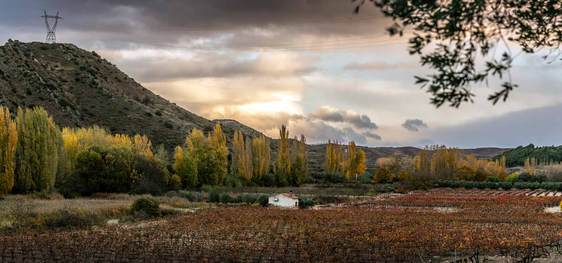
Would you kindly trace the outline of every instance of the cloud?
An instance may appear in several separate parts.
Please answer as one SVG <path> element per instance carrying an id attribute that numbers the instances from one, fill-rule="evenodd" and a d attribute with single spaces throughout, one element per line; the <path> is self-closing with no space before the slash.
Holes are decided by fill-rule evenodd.
<path id="1" fill-rule="evenodd" d="M 418 132 L 420 129 L 428 127 L 426 123 L 422 122 L 424 121 L 420 119 L 407 119 L 402 125 L 406 130 L 414 132 Z"/>
<path id="2" fill-rule="evenodd" d="M 378 141 L 382 140 L 382 137 L 379 135 L 373 132 L 367 131 L 368 132 L 363 132 L 363 135 L 367 137 L 371 138 L 375 140 L 380 140 Z"/>
<path id="3" fill-rule="evenodd" d="M 359 14 L 353 14 L 354 4 L 348 1 L 298 0 L 269 1 L 265 0 L 247 0 L 240 2 L 229 0 L 168 0 L 164 2 L 148 0 L 107 0 L 85 1 L 63 0 L 44 0 L 39 4 L 32 0 L 20 0 L 4 2 L 2 7 L 4 15 L 0 17 L 0 25 L 13 26 L 30 31 L 40 32 L 44 30 L 39 19 L 33 20 L 28 18 L 40 16 L 40 10 L 44 8 L 50 11 L 61 10 L 64 19 L 59 26 L 60 35 L 72 33 L 75 37 L 79 35 L 85 44 L 101 40 L 104 44 L 123 47 L 134 43 L 146 45 L 170 46 L 179 45 L 212 49 L 221 44 L 234 48 L 275 47 L 292 48 L 296 45 L 315 46 L 319 44 L 317 40 L 330 39 L 334 37 L 385 35 L 385 26 L 390 24 L 373 5 L 369 5 Z M 357 40 L 365 45 L 367 39 Z M 344 40 L 343 44 L 352 42 Z M 340 39 L 336 43 L 342 43 Z"/>
<path id="4" fill-rule="evenodd" d="M 351 111 L 347 111 L 331 108 L 332 107 L 323 106 L 309 116 L 328 122 L 343 123 L 348 123 L 356 128 L 361 129 L 377 129 L 378 127 L 368 116 Z"/>
<path id="5" fill-rule="evenodd" d="M 178 79 L 217 78 L 228 78 L 248 76 L 259 77 L 271 77 L 275 78 L 286 77 L 297 77 L 310 74 L 316 70 L 313 64 L 315 60 L 311 57 L 289 52 L 278 51 L 274 52 L 262 52 L 251 54 L 239 54 L 212 52 L 172 52 L 168 50 L 137 49 L 118 52 L 108 52 L 107 55 L 113 59 L 120 66 L 131 69 L 131 73 L 142 82 L 171 81 Z M 140 68 L 136 65 L 144 65 Z"/>
<path id="6" fill-rule="evenodd" d="M 562 139 L 560 135 L 562 129 L 562 104 L 554 105 L 512 112 L 498 116 L 471 121 L 463 124 L 443 128 L 429 133 L 432 140 L 436 143 L 450 146 L 467 148 L 492 146 L 503 147 L 514 147 L 531 143 L 542 146 L 557 145 L 562 145 Z"/>
<path id="7" fill-rule="evenodd" d="M 345 71 L 346 70 L 379 70 L 402 69 L 409 69 L 418 68 L 419 66 L 418 64 L 414 63 L 396 63 L 378 62 L 362 63 L 354 62 L 344 66 Z"/>

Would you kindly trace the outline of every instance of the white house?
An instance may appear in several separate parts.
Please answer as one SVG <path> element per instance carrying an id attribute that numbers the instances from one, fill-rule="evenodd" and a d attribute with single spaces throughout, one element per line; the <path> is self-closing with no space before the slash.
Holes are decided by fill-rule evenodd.
<path id="1" fill-rule="evenodd" d="M 299 199 L 294 195 L 292 194 L 276 194 L 278 195 L 270 196 L 268 201 L 269 205 L 274 206 L 286 208 L 298 208 Z"/>

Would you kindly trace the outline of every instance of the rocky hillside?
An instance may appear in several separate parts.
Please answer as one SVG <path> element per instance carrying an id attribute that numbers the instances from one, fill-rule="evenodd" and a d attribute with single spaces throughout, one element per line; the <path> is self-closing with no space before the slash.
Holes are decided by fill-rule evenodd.
<path id="1" fill-rule="evenodd" d="M 220 122 L 229 137 L 236 128 L 248 135 L 257 136 L 259 132 L 234 120 L 209 120 L 188 111 L 146 89 L 115 66 L 94 52 L 85 51 L 71 44 L 24 43 L 9 40 L 4 46 L 0 46 L 0 105 L 8 106 L 13 112 L 19 107 L 43 106 L 60 126 L 76 127 L 98 125 L 106 128 L 113 132 L 131 134 L 137 133 L 146 134 L 156 144 L 164 144 L 170 149 L 176 145 L 183 143 L 186 133 L 194 127 L 209 132 L 216 122 Z M 394 154 L 415 155 L 419 149 L 412 147 L 379 147 L 375 148 L 364 148 L 371 168 L 377 158 Z M 308 149 L 311 171 L 319 174 L 323 163 L 324 145 L 310 145 Z M 466 150 L 479 156 L 487 158 L 501 153 L 505 149 L 493 148 Z M 272 147 L 275 156 L 276 142 L 272 141 Z"/>
<path id="2" fill-rule="evenodd" d="M 169 148 L 182 143 L 187 132 L 193 128 L 197 128 L 207 131 L 213 126 L 214 122 L 201 117 L 186 110 L 151 92 L 121 71 L 117 67 L 93 52 L 89 52 L 70 44 L 23 43 L 16 41 L 8 41 L 4 46 L 0 46 L 0 105 L 7 105 L 13 112 L 18 107 L 42 106 L 50 113 L 59 125 L 75 127 L 95 125 L 106 127 L 112 132 L 129 134 L 138 133 L 145 134 L 151 138 L 154 144 L 164 144 Z M 228 124 L 237 124 L 233 127 L 242 127 L 250 134 L 257 134 L 257 131 L 233 121 Z M 232 130 L 229 125 L 225 125 L 227 130 Z"/>

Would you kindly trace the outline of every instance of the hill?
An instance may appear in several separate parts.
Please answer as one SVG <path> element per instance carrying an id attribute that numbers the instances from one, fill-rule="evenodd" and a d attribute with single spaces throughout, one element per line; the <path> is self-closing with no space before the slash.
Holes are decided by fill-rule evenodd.
<path id="1" fill-rule="evenodd" d="M 0 105 L 8 106 L 13 113 L 19 107 L 43 106 L 61 127 L 79 127 L 95 125 L 104 127 L 115 133 L 133 134 L 138 133 L 147 135 L 155 145 L 164 144 L 169 149 L 184 142 L 185 135 L 194 127 L 209 132 L 216 122 L 221 122 L 228 137 L 237 129 L 253 137 L 262 133 L 237 121 L 228 119 L 216 120 L 209 120 L 195 114 L 157 95 L 145 88 L 98 54 L 81 49 L 72 44 L 25 43 L 10 40 L 0 48 Z M 366 152 L 369 167 L 372 167 L 377 158 L 394 154 L 415 155 L 420 149 L 412 147 L 378 147 L 370 148 L 362 147 Z M 322 168 L 324 149 L 325 145 L 309 145 L 307 149 L 312 173 L 319 173 Z M 465 150 L 483 158 L 489 158 L 502 152 L 506 149 L 492 148 Z M 273 156 L 276 151 L 276 141 L 272 140 Z"/>
<path id="2" fill-rule="evenodd" d="M 9 40 L 4 46 L 0 46 L 0 105 L 8 106 L 13 113 L 19 107 L 43 106 L 60 126 L 76 127 L 98 125 L 107 128 L 112 132 L 130 134 L 139 133 L 148 135 L 155 144 L 163 144 L 170 148 L 182 143 L 187 132 L 196 127 L 208 132 L 215 123 L 188 111 L 151 92 L 121 71 L 117 67 L 94 52 L 89 52 L 70 44 L 24 43 Z M 229 122 L 224 126 L 228 133 L 234 128 L 241 128 L 250 134 L 259 134 L 255 130 L 238 123 Z"/>

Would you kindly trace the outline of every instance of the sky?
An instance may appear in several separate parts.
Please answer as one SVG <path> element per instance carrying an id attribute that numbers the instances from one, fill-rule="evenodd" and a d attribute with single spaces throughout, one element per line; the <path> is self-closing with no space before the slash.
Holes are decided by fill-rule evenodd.
<path id="1" fill-rule="evenodd" d="M 287 125 L 292 135 L 305 134 L 309 143 L 320 143 L 332 140 L 343 142 L 351 141 L 368 146 L 419 146 L 438 144 L 465 148 L 491 146 L 510 147 L 532 143 L 536 145 L 562 145 L 562 66 L 560 62 L 546 63 L 539 54 L 518 56 L 511 74 L 514 82 L 519 85 L 507 102 L 493 106 L 486 98 L 491 93 L 500 88 L 496 81 L 470 88 L 477 96 L 474 103 L 465 104 L 458 108 L 443 107 L 437 108 L 429 103 L 430 95 L 414 83 L 414 75 L 428 75 L 431 70 L 419 66 L 418 58 L 407 53 L 407 38 L 389 37 L 384 31 L 393 22 L 382 16 L 374 6 L 366 5 L 359 14 L 353 14 L 354 5 L 348 0 L 196 0 L 82 0 L 0 0 L 0 40 L 44 41 L 46 35 L 44 22 L 41 18 L 43 8 L 54 14 L 59 9 L 63 18 L 57 29 L 57 42 L 71 43 L 88 50 L 94 50 L 153 92 L 197 114 L 210 119 L 235 119 L 275 138 L 281 124 Z"/>

